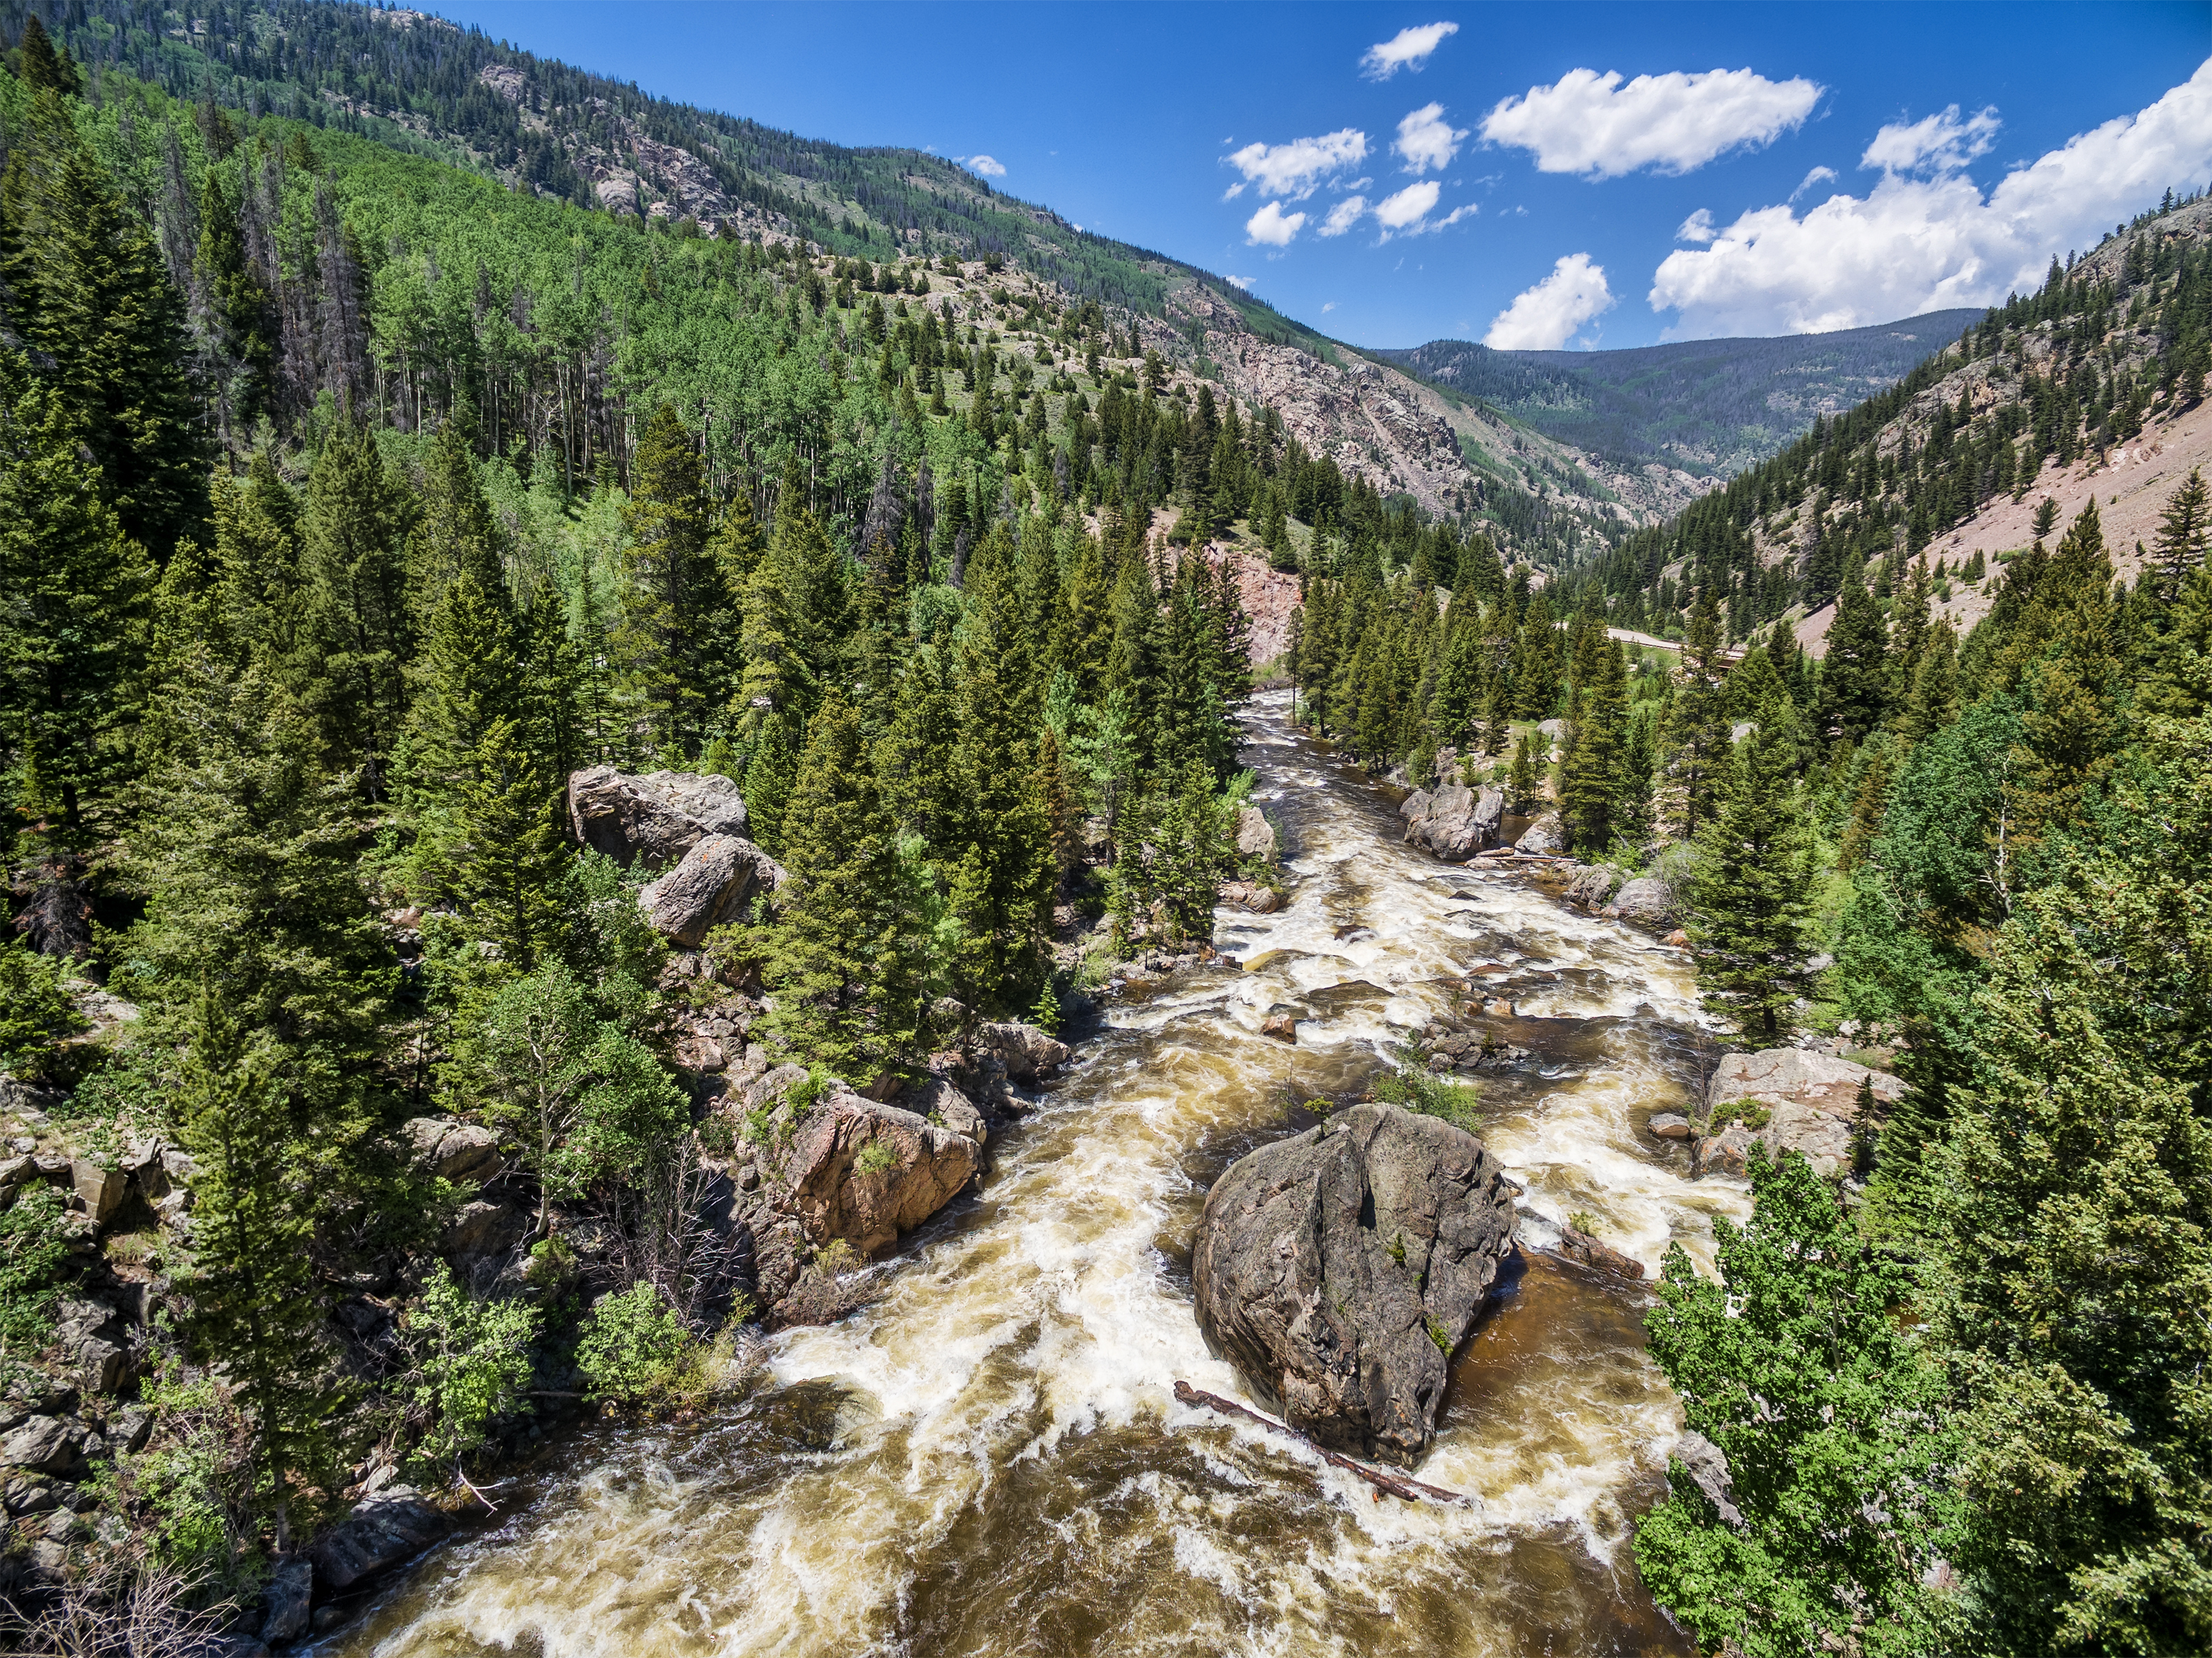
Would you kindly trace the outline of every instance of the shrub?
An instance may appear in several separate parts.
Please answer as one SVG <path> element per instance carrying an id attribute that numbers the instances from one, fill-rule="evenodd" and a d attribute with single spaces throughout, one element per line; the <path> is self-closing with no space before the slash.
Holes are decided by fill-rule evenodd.
<path id="1" fill-rule="evenodd" d="M 434 1266 L 420 1299 L 402 1319 L 402 1336 L 415 1364 L 407 1386 L 412 1405 L 429 1418 L 415 1454 L 417 1461 L 434 1470 L 459 1461 L 480 1448 L 493 1421 L 530 1410 L 526 1390 L 534 1371 L 528 1350 L 538 1332 L 538 1309 L 520 1301 L 476 1302 L 441 1262 Z"/>
<path id="2" fill-rule="evenodd" d="M 27 1078 L 45 1073 L 62 1037 L 83 1028 L 84 1023 L 62 985 L 62 962 L 33 951 L 20 939 L 0 942 L 0 1067 Z"/>
<path id="3" fill-rule="evenodd" d="M 875 1139 L 861 1150 L 854 1165 L 856 1173 L 871 1175 L 885 1173 L 898 1166 L 899 1159 L 896 1151 L 886 1139 Z"/>
<path id="4" fill-rule="evenodd" d="M 27 1357 L 44 1346 L 52 1335 L 58 1274 L 69 1252 L 61 1225 L 64 1201 L 57 1187 L 36 1182 L 21 1190 L 14 1204 L 0 1217 L 0 1358 Z"/>
<path id="5" fill-rule="evenodd" d="M 694 1343 L 690 1329 L 650 1281 L 641 1279 L 624 1291 L 603 1297 L 585 1320 L 576 1353 L 577 1366 L 587 1381 L 586 1396 L 593 1401 L 635 1406 L 665 1394 L 683 1379 Z"/>
<path id="6" fill-rule="evenodd" d="M 1377 1078 L 1373 1089 L 1377 1098 L 1399 1104 L 1410 1111 L 1437 1117 L 1473 1133 L 1484 1126 L 1478 1107 L 1480 1094 L 1473 1084 L 1448 1079 L 1428 1070 L 1417 1048 L 1407 1042 L 1398 1050 L 1399 1063 Z"/>

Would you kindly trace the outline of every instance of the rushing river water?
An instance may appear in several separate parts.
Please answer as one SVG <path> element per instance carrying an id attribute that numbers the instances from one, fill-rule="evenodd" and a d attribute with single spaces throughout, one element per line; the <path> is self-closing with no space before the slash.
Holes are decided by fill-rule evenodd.
<path id="1" fill-rule="evenodd" d="M 1630 1520 L 1658 1494 L 1679 1411 L 1641 1345 L 1642 1296 L 1591 1282 L 1540 1252 L 1563 1217 L 1587 1211 L 1607 1242 L 1656 1267 L 1670 1239 L 1707 1255 L 1712 1213 L 1747 1211 L 1740 1184 L 1690 1179 L 1683 1151 L 1645 1132 L 1649 1115 L 1686 1102 L 1701 1054 L 1687 962 L 1626 926 L 1577 914 L 1515 874 L 1442 864 L 1399 842 L 1400 822 L 1357 772 L 1290 731 L 1280 696 L 1261 699 L 1248 723 L 1256 799 L 1284 829 L 1290 903 L 1273 917 L 1224 916 L 1217 938 L 1228 963 L 1118 994 L 1035 1114 L 995 1144 L 985 1187 L 908 1240 L 875 1304 L 838 1325 L 770 1338 L 757 1384 L 703 1421 L 582 1434 L 511 1501 L 501 1524 L 437 1552 L 323 1645 L 344 1655 L 844 1655 L 1688 1654 L 1635 1579 Z M 1391 1044 L 1465 1005 L 1462 980 L 1480 967 L 1518 1005 L 1504 1031 L 1533 1060 L 1482 1079 L 1486 1142 L 1522 1184 L 1523 1260 L 1456 1362 L 1443 1429 L 1420 1477 L 1480 1497 L 1470 1508 L 1399 1503 L 1276 1437 L 1174 1402 L 1174 1381 L 1243 1398 L 1237 1374 L 1208 1353 L 1192 1313 L 1188 1247 L 1209 1183 L 1243 1151 L 1306 1122 L 1299 1102 L 1358 1094 Z M 1303 1011 L 1295 1048 L 1259 1035 L 1277 1002 Z"/>

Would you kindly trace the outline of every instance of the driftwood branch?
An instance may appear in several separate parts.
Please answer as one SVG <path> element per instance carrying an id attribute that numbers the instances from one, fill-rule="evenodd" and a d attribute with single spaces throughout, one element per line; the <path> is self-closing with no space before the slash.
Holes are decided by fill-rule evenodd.
<path id="1" fill-rule="evenodd" d="M 1404 1501 L 1423 1499 L 1475 1507 L 1476 1498 L 1402 1476 L 1386 1473 L 1321 1446 L 1297 1430 L 1224 1398 L 1192 1387 L 1180 1379 L 1174 1385 L 1175 1398 L 1182 1405 L 1204 1406 L 1226 1415 L 1249 1420 L 1273 1432 L 1298 1441 L 1331 1464 Z"/>

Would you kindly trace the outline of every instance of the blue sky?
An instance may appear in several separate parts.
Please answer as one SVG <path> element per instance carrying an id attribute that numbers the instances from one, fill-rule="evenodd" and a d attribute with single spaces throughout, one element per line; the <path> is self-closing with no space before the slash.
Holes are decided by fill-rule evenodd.
<path id="1" fill-rule="evenodd" d="M 2129 5 L 1025 5 L 610 3 L 447 0 L 432 9 L 520 46 L 667 95 L 846 144 L 908 144 L 973 161 L 998 187 L 1091 228 L 1237 278 L 1291 316 L 1361 345 L 1401 345 L 1447 336 L 1528 347 L 1638 345 L 1668 338 L 1814 331 L 1991 300 L 2160 196 L 2212 181 L 2212 3 Z"/>

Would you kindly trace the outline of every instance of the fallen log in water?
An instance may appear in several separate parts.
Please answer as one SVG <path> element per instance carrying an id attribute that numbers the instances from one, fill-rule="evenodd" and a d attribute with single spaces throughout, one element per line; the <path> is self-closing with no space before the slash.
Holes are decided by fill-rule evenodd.
<path id="1" fill-rule="evenodd" d="M 1406 1477 L 1384 1473 L 1318 1445 L 1304 1434 L 1227 1399 L 1192 1387 L 1180 1379 L 1174 1383 L 1174 1395 L 1179 1403 L 1205 1406 L 1221 1413 L 1249 1420 L 1275 1433 L 1297 1441 L 1333 1465 L 1404 1501 L 1415 1501 L 1425 1497 L 1431 1501 L 1478 1507 L 1478 1499 Z"/>

